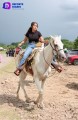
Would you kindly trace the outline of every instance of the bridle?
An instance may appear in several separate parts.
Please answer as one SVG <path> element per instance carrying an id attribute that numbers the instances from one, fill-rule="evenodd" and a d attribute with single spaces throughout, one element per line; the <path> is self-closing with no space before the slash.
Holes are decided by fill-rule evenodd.
<path id="1" fill-rule="evenodd" d="M 49 43 L 52 49 L 52 53 L 54 56 L 54 50 L 57 54 L 57 57 L 59 61 L 59 51 L 64 50 L 62 49 L 57 50 L 57 49 L 53 47 L 51 43 Z M 43 55 L 44 59 L 48 66 L 50 66 L 52 68 L 45 58 L 44 49 L 43 50 Z"/>
<path id="2" fill-rule="evenodd" d="M 59 51 L 64 50 L 62 49 L 57 50 L 55 46 L 55 49 L 50 42 L 50 45 L 53 51 L 54 50 L 56 53 L 57 51 L 57 55 Z"/>

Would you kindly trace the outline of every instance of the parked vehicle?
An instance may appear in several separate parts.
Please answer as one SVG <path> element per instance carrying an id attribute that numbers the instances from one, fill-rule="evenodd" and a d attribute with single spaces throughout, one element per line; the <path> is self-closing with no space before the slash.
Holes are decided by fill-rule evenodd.
<path id="1" fill-rule="evenodd" d="M 68 52 L 67 63 L 70 64 L 78 65 L 78 50 L 71 50 Z"/>

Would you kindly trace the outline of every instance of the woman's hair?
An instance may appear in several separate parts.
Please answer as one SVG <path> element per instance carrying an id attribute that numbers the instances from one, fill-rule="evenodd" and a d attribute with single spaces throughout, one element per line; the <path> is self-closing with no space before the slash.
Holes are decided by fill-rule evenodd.
<path id="1" fill-rule="evenodd" d="M 36 24 L 37 24 L 37 28 L 38 27 L 38 23 L 36 22 L 32 22 L 30 27 L 27 32 L 31 32 L 32 30 L 33 25 Z"/>

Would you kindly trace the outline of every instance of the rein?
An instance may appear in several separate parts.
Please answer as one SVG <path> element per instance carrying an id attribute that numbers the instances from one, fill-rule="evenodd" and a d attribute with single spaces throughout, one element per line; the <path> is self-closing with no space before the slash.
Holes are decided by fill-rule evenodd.
<path id="1" fill-rule="evenodd" d="M 63 49 L 56 50 L 56 48 L 53 48 L 52 44 L 51 46 L 51 42 L 50 45 L 57 54 L 57 56 L 58 60 L 57 60 L 59 64 L 59 56 L 58 52 L 62 50 L 65 50 Z"/>
<path id="2" fill-rule="evenodd" d="M 64 49 L 59 49 L 58 51 L 54 48 L 53 47 L 50 42 L 50 45 L 53 49 L 54 50 L 57 52 L 58 52 L 62 50 Z"/>
<path id="3" fill-rule="evenodd" d="M 50 45 L 52 49 L 52 53 L 54 56 L 54 54 L 53 50 L 57 52 L 57 56 L 58 54 L 58 52 L 64 49 L 59 49 L 58 51 L 54 48 L 53 47 L 51 43 L 50 44 Z M 48 66 L 50 66 L 52 69 L 52 67 L 47 61 L 45 58 L 44 49 L 43 50 L 43 55 L 44 59 Z M 59 57 L 58 56 L 58 58 L 59 58 Z"/>
<path id="4" fill-rule="evenodd" d="M 43 55 L 44 59 L 48 66 L 50 66 L 52 69 L 52 66 L 47 62 L 45 58 L 44 49 L 43 50 Z M 53 48 L 50 42 L 50 47 L 51 45 L 53 55 L 54 55 L 53 50 Z"/>

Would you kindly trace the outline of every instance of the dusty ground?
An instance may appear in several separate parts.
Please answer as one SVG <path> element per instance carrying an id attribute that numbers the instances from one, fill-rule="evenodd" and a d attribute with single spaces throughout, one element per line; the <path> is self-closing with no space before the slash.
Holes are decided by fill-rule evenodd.
<path id="1" fill-rule="evenodd" d="M 16 94 L 18 83 L 19 78 L 12 73 L 15 69 L 15 65 L 14 60 L 13 58 L 6 58 L 5 55 L 3 56 L 5 59 L 5 63 L 0 63 L 0 120 L 78 120 L 78 66 L 68 65 L 70 66 L 64 65 L 65 70 L 61 73 L 60 74 L 56 72 L 53 76 L 54 70 L 49 78 L 47 78 L 44 89 L 44 104 L 45 106 L 43 110 L 40 109 L 35 105 L 33 110 L 29 111 L 26 108 L 27 104 L 26 104 L 24 96 L 22 90 L 20 90 L 20 99 L 19 101 L 16 97 Z M 28 94 L 29 94 L 29 97 L 34 100 L 37 98 L 38 93 L 37 89 L 35 85 L 32 81 L 32 77 L 30 76 L 28 76 L 25 82 L 27 85 L 26 89 Z"/>

